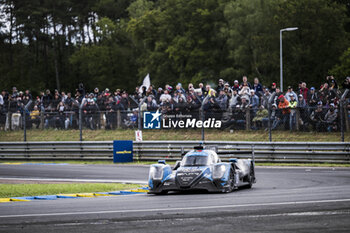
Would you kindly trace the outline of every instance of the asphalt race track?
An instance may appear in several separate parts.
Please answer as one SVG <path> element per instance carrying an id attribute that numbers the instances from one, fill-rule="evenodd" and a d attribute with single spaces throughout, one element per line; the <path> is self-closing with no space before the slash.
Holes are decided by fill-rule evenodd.
<path id="1" fill-rule="evenodd" d="M 175 232 L 350 232 L 350 169 L 344 168 L 270 168 L 256 167 L 257 182 L 252 189 L 243 189 L 227 194 L 188 193 L 159 196 L 145 194 L 107 197 L 51 200 L 47 201 L 14 202 L 0 203 L 0 232 Z M 30 178 L 85 180 L 116 181 L 135 181 L 145 182 L 148 175 L 148 166 L 81 165 L 0 165 L 0 179 L 17 177 L 21 179 Z"/>

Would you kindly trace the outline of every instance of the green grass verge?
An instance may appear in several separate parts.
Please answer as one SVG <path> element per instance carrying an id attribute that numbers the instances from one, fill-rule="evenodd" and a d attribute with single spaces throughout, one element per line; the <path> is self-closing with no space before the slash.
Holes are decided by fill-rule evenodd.
<path id="1" fill-rule="evenodd" d="M 300 132 L 278 131 L 272 131 L 272 141 L 279 141 L 326 142 L 334 141 L 338 143 L 341 139 L 340 132 L 321 133 L 315 132 Z M 205 139 L 213 141 L 268 141 L 269 137 L 268 132 L 262 131 L 235 131 L 231 133 L 227 130 L 205 129 Z M 201 140 L 201 130 L 190 130 L 183 129 L 179 130 L 143 130 L 143 140 Z M 27 141 L 79 141 L 79 130 L 44 130 L 32 129 L 27 131 Z M 124 140 L 135 140 L 135 134 L 134 130 L 129 130 L 119 129 L 117 130 L 83 130 L 83 140 L 88 141 Z M 23 141 L 23 131 L 0 131 L 0 141 Z M 350 132 L 345 132 L 345 141 L 350 141 Z"/>
<path id="2" fill-rule="evenodd" d="M 103 192 L 123 190 L 131 189 L 140 187 L 142 185 L 134 184 L 123 184 L 115 183 L 111 184 L 99 183 L 67 183 L 62 184 L 0 184 L 0 198 L 16 197 L 27 196 L 48 195 L 63 194 L 80 193 Z"/>

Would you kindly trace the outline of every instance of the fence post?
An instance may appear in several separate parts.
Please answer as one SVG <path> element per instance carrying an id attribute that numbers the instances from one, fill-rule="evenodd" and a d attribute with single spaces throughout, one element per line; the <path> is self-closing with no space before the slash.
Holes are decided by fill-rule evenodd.
<path id="1" fill-rule="evenodd" d="M 348 116 L 347 110 L 347 106 L 345 104 L 343 108 L 344 109 L 345 117 L 345 121 L 346 131 L 349 132 L 350 130 L 350 120 Z"/>
<path id="2" fill-rule="evenodd" d="M 245 109 L 245 114 L 246 112 L 245 116 L 246 120 L 246 128 L 247 132 L 251 127 L 250 120 L 250 108 L 249 107 Z"/>
<path id="3" fill-rule="evenodd" d="M 138 107 L 139 111 L 138 116 L 138 130 L 141 130 L 141 119 L 142 115 L 141 110 L 141 106 L 145 101 L 147 98 L 146 96 L 139 102 Z"/>
<path id="4" fill-rule="evenodd" d="M 28 107 L 31 105 L 32 101 L 31 99 L 24 107 L 23 112 L 23 121 L 24 137 L 24 142 L 28 141 L 27 140 L 26 133 L 26 112 L 28 111 Z"/>
<path id="5" fill-rule="evenodd" d="M 299 121 L 300 119 L 300 111 L 298 107 L 295 109 L 296 113 L 295 111 L 296 117 L 296 131 L 299 131 L 300 127 Z"/>
<path id="6" fill-rule="evenodd" d="M 204 99 L 201 104 L 201 109 L 200 107 L 202 121 L 204 122 L 205 118 L 204 111 L 204 105 L 208 100 L 210 96 L 209 97 L 209 93 Z M 202 123 L 201 134 L 201 139 L 203 143 L 205 139 L 205 136 L 204 127 Z"/>
<path id="7" fill-rule="evenodd" d="M 121 126 L 121 115 L 120 110 L 117 110 L 117 128 L 118 130 Z"/>
<path id="8" fill-rule="evenodd" d="M 41 109 L 40 114 L 40 126 L 43 131 L 44 128 L 44 111 L 45 110 Z"/>
<path id="9" fill-rule="evenodd" d="M 344 142 L 344 106 L 343 108 L 344 101 L 349 91 L 349 89 L 346 89 L 342 96 L 341 95 L 340 104 L 340 112 L 341 134 L 341 141 Z"/>
<path id="10" fill-rule="evenodd" d="M 79 127 L 80 137 L 80 141 L 83 141 L 82 128 L 82 109 L 85 103 L 85 98 L 84 98 L 81 103 L 79 107 Z"/>
<path id="11" fill-rule="evenodd" d="M 271 108 L 272 102 L 274 99 L 276 95 L 276 92 L 274 92 L 270 97 L 268 101 L 268 120 L 269 136 L 269 141 L 272 142 L 272 138 L 271 125 Z"/>

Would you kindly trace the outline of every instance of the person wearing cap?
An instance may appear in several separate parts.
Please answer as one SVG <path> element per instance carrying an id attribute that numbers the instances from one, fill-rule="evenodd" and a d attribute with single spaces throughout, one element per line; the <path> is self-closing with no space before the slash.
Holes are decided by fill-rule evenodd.
<path id="1" fill-rule="evenodd" d="M 229 101 L 229 105 L 231 109 L 235 109 L 237 106 L 238 105 L 242 104 L 241 103 L 241 98 L 238 94 L 238 93 L 237 89 L 234 89 L 231 97 Z"/>
<path id="2" fill-rule="evenodd" d="M 319 132 L 324 131 L 325 127 L 324 120 L 325 113 L 323 107 L 323 105 L 322 101 L 319 101 L 317 104 L 317 108 L 312 111 L 310 115 L 310 122 L 312 126 L 314 131 L 318 131 Z"/>
<path id="3" fill-rule="evenodd" d="M 234 90 L 236 90 L 238 93 L 240 90 L 240 86 L 238 80 L 234 80 L 234 84 L 231 89 Z"/>
<path id="4" fill-rule="evenodd" d="M 282 112 L 282 118 L 281 118 L 284 125 L 285 130 L 288 130 L 289 125 L 290 115 L 291 110 L 289 105 L 289 101 L 286 99 L 284 95 L 281 95 L 277 98 L 279 99 L 278 110 L 279 108 Z"/>
<path id="5" fill-rule="evenodd" d="M 287 91 L 285 94 L 285 98 L 290 102 L 291 98 L 290 97 L 292 94 L 294 98 L 294 100 L 298 101 L 298 98 L 296 93 L 294 92 L 292 87 L 290 86 L 288 86 Z"/>
<path id="6" fill-rule="evenodd" d="M 311 87 L 307 97 L 307 100 L 306 100 L 309 107 L 316 107 L 317 103 L 319 100 L 318 91 L 317 93 L 314 87 Z"/>
<path id="7" fill-rule="evenodd" d="M 338 116 L 336 109 L 335 110 L 335 106 L 332 102 L 332 104 L 330 104 L 330 107 L 326 114 L 324 118 L 325 124 L 326 122 L 327 131 L 329 132 L 336 131 L 337 129 L 337 114 Z"/>
<path id="8" fill-rule="evenodd" d="M 296 122 L 296 111 L 297 105 L 298 103 L 293 94 L 290 93 L 289 96 L 290 100 L 289 101 L 289 107 L 291 110 L 290 112 L 289 127 L 291 131 L 293 130 Z"/>
<path id="9" fill-rule="evenodd" d="M 216 89 L 216 92 L 219 93 L 220 93 L 221 90 L 224 89 L 224 80 L 223 79 L 219 79 L 218 85 Z"/>
<path id="10" fill-rule="evenodd" d="M 223 91 L 224 89 L 225 95 L 227 95 L 228 97 L 232 96 L 232 89 L 231 89 L 229 84 L 227 81 L 224 85 Z"/>
<path id="11" fill-rule="evenodd" d="M 267 110 L 268 106 L 268 102 L 271 95 L 271 93 L 270 93 L 268 88 L 264 88 L 263 91 L 264 89 L 264 93 L 261 99 L 261 105 L 263 105 Z"/>
<path id="12" fill-rule="evenodd" d="M 227 107 L 228 100 L 227 95 L 226 95 L 224 90 L 222 89 L 221 91 L 220 89 L 219 96 L 215 99 L 219 106 L 222 111 L 226 111 Z"/>
<path id="13" fill-rule="evenodd" d="M 273 82 L 271 85 L 270 92 L 272 95 L 275 91 L 276 92 L 277 85 L 275 85 L 277 84 Z"/>

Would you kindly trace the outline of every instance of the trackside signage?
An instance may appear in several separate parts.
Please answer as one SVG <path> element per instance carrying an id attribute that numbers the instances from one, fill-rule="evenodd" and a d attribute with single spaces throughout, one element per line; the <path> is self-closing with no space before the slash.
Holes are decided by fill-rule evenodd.
<path id="1" fill-rule="evenodd" d="M 161 128 L 166 129 L 170 129 L 174 128 L 178 129 L 185 128 L 183 129 L 190 128 L 221 128 L 222 124 L 221 120 L 217 120 L 214 118 L 209 118 L 205 120 L 200 120 L 190 115 L 174 114 L 176 115 L 163 115 L 158 111 L 154 112 L 143 112 L 143 129 L 159 129 Z"/>
<path id="2" fill-rule="evenodd" d="M 113 161 L 114 163 L 133 162 L 133 141 L 132 141 L 117 140 L 113 141 Z"/>

